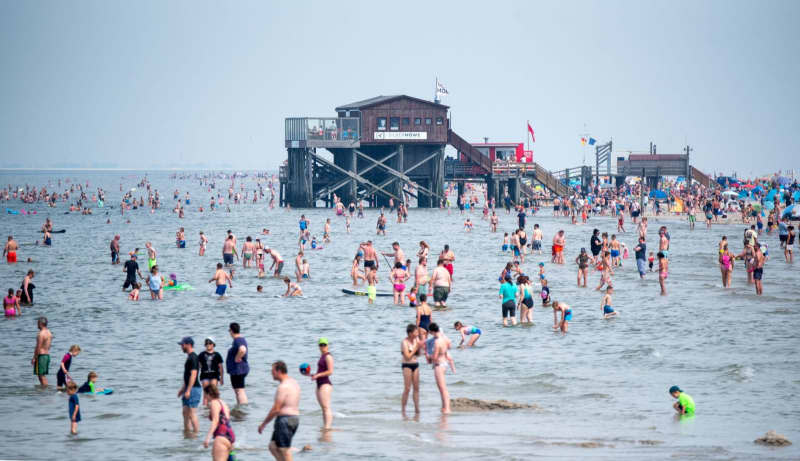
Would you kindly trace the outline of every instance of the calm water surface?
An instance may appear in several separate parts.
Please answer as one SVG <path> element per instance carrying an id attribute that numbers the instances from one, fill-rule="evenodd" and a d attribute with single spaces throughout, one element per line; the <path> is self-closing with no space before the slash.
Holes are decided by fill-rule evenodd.
<path id="1" fill-rule="evenodd" d="M 259 435 L 256 427 L 269 410 L 276 385 L 269 375 L 269 363 L 282 358 L 303 387 L 301 424 L 293 445 L 312 444 L 313 452 L 299 454 L 296 459 L 508 459 L 589 457 L 600 459 L 779 459 L 800 457 L 800 363 L 798 348 L 800 262 L 788 267 L 779 254 L 777 236 L 764 236 L 772 254 L 765 271 L 765 296 L 756 297 L 739 263 L 731 289 L 722 289 L 716 261 L 716 242 L 727 233 L 734 251 L 741 251 L 741 224 L 689 231 L 684 221 L 666 221 L 672 237 L 668 297 L 660 297 L 655 273 L 640 281 L 632 258 L 614 276 L 616 320 L 602 320 L 599 292 L 575 287 L 575 258 L 595 227 L 613 233 L 616 223 L 609 218 L 593 218 L 588 226 L 575 226 L 548 216 L 530 218 L 528 227 L 539 222 L 548 242 L 559 228 L 567 230 L 566 266 L 545 264 L 553 298 L 568 302 L 575 312 L 568 336 L 552 333 L 552 310 L 536 307 L 533 327 L 501 328 L 497 277 L 509 257 L 500 252 L 502 233 L 492 234 L 478 212 L 472 215 L 476 231 L 464 234 L 462 217 L 437 210 L 411 210 L 408 224 L 389 223 L 387 237 L 374 237 L 375 210 L 353 221 L 351 235 L 331 210 L 268 210 L 265 203 L 231 206 L 231 212 L 196 212 L 211 196 L 194 181 L 171 180 L 166 174 L 149 175 L 164 199 L 164 208 L 153 214 L 141 209 L 119 216 L 120 182 L 126 190 L 135 186 L 140 174 L 87 172 L 24 174 L 0 174 L 0 184 L 46 184 L 49 179 L 69 177 L 106 188 L 109 209 L 97 209 L 95 216 L 65 215 L 63 202 L 55 210 L 36 204 L 37 216 L 1 215 L 0 235 L 13 234 L 20 243 L 33 243 L 46 216 L 68 233 L 55 235 L 53 248 L 23 246 L 19 256 L 33 258 L 34 264 L 0 265 L 0 288 L 18 287 L 28 267 L 36 270 L 36 306 L 24 310 L 23 318 L 0 321 L 3 380 L 0 384 L 0 457 L 15 459 L 153 459 L 190 460 L 211 458 L 201 441 L 208 428 L 207 412 L 200 408 L 201 438 L 184 439 L 178 391 L 185 358 L 176 342 L 188 334 L 200 345 L 207 334 L 215 337 L 223 357 L 230 343 L 226 324 L 239 321 L 250 346 L 249 404 L 234 415 L 239 459 L 267 459 L 269 434 Z M 537 410 L 439 415 L 439 398 L 429 366 L 421 367 L 421 416 L 404 420 L 399 411 L 402 383 L 399 346 L 415 310 L 392 305 L 388 297 L 369 307 L 365 298 L 342 295 L 358 242 L 371 237 L 384 252 L 395 239 L 412 256 L 420 239 L 429 242 L 435 255 L 448 242 L 457 255 L 451 310 L 432 315 L 455 341 L 454 320 L 481 327 L 484 334 L 474 349 L 453 351 L 458 374 L 447 374 L 452 397 L 508 400 L 537 405 Z M 312 231 L 320 238 L 325 217 L 333 220 L 333 241 L 322 250 L 308 252 L 313 279 L 303 284 L 305 298 L 281 299 L 285 284 L 273 279 L 257 279 L 255 270 L 238 270 L 231 296 L 220 303 L 209 284 L 226 229 L 232 229 L 240 241 L 266 227 L 273 233 L 262 240 L 281 252 L 290 270 L 296 250 L 297 221 L 301 212 L 310 218 Z M 73 362 L 71 373 L 81 382 L 91 369 L 99 373 L 99 385 L 115 388 L 112 396 L 82 396 L 79 436 L 68 436 L 67 395 L 36 388 L 30 365 L 38 315 L 47 315 L 54 335 L 50 381 L 55 385 L 57 364 L 73 342 L 84 350 Z M 164 302 L 151 302 L 145 290 L 139 303 L 130 303 L 120 289 L 124 277 L 121 266 L 109 265 L 108 243 L 116 233 L 121 235 L 123 255 L 150 240 L 159 251 L 159 267 L 196 287 L 195 291 L 166 292 Z M 328 336 L 336 361 L 333 400 L 336 430 L 324 436 L 312 381 L 296 372 L 299 362 L 317 362 L 317 337 Z M 697 401 L 697 418 L 677 422 L 667 387 L 677 383 Z M 759 447 L 752 441 L 773 428 L 796 443 L 781 450 Z M 170 211 L 175 188 L 192 194 L 193 203 L 182 221 Z M 180 225 L 187 229 L 187 249 L 176 249 L 173 235 Z M 197 256 L 199 230 L 211 239 L 206 257 Z M 517 218 L 502 211 L 500 229 L 511 231 Z M 524 267 L 531 274 L 548 255 L 530 257 Z M 655 247 L 658 220 L 651 220 L 648 245 Z M 380 271 L 382 289 L 390 288 L 384 262 Z M 222 398 L 233 405 L 233 392 L 226 382 Z M 636 244 L 632 231 L 620 238 L 631 248 Z"/>

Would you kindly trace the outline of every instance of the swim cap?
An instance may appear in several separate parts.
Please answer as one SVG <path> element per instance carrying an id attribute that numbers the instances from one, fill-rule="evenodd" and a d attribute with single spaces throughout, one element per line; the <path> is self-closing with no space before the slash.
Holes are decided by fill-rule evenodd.
<path id="1" fill-rule="evenodd" d="M 541 267 L 543 267 L 545 265 L 544 262 L 540 262 L 538 265 Z"/>
<path id="2" fill-rule="evenodd" d="M 669 388 L 669 393 L 671 394 L 675 392 L 684 392 L 676 385 L 674 385 Z"/>

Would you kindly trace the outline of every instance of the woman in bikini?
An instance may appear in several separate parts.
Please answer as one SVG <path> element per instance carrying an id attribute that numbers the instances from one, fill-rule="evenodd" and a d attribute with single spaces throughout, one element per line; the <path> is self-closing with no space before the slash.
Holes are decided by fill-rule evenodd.
<path id="1" fill-rule="evenodd" d="M 419 413 L 419 369 L 418 356 L 420 353 L 420 346 L 417 329 L 417 325 L 409 324 L 407 327 L 407 337 L 402 340 L 401 347 L 401 353 L 403 358 L 401 367 L 403 375 L 404 385 L 404 389 L 402 395 L 402 410 L 404 413 L 407 404 L 409 392 L 413 385 L 413 400 L 415 409 L 415 413 Z"/>
<path id="2" fill-rule="evenodd" d="M 212 461 L 227 461 L 233 448 L 235 441 L 235 435 L 230 422 L 230 411 L 228 405 L 220 399 L 220 394 L 216 384 L 211 383 L 206 387 L 206 391 L 208 398 L 209 417 L 211 425 L 203 444 L 207 449 L 212 438 L 214 439 L 212 449 Z"/>

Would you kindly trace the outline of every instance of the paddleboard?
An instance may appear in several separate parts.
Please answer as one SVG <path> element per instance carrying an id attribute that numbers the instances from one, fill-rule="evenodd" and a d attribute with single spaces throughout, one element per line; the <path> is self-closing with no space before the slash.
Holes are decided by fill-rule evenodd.
<path id="1" fill-rule="evenodd" d="M 52 234 L 62 234 L 66 232 L 66 229 L 62 229 L 60 230 L 56 230 L 49 232 Z M 38 232 L 42 233 L 45 231 L 41 230 Z"/>
<path id="2" fill-rule="evenodd" d="M 113 393 L 113 389 L 109 388 L 106 388 L 101 391 L 96 392 L 93 394 L 98 395 L 108 395 Z"/>
<path id="3" fill-rule="evenodd" d="M 349 289 L 342 289 L 341 291 L 346 294 L 360 296 L 368 296 L 368 293 L 366 291 Z M 394 295 L 391 293 L 387 293 L 377 292 L 376 295 L 378 297 L 390 297 Z"/>

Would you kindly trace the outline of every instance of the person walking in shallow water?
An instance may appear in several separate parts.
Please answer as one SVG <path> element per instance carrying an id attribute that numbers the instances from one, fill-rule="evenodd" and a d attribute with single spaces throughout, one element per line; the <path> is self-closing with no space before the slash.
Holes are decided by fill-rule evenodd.
<path id="1" fill-rule="evenodd" d="M 334 369 L 334 361 L 333 357 L 328 350 L 329 342 L 327 338 L 321 337 L 318 341 L 318 345 L 320 349 L 321 355 L 317 365 L 317 373 L 311 376 L 311 380 L 316 382 L 317 387 L 316 394 L 317 399 L 322 411 L 323 421 L 323 429 L 327 430 L 331 428 L 333 419 L 333 413 L 330 406 L 332 389 L 332 383 L 330 379 Z"/>
<path id="2" fill-rule="evenodd" d="M 401 367 L 404 383 L 404 389 L 402 394 L 401 403 L 402 413 L 405 414 L 409 393 L 413 386 L 413 398 L 415 413 L 419 413 L 419 367 L 418 358 L 420 345 L 419 340 L 418 327 L 413 324 L 408 324 L 406 329 L 407 333 L 407 337 L 402 340 L 401 345 L 402 362 Z"/>

